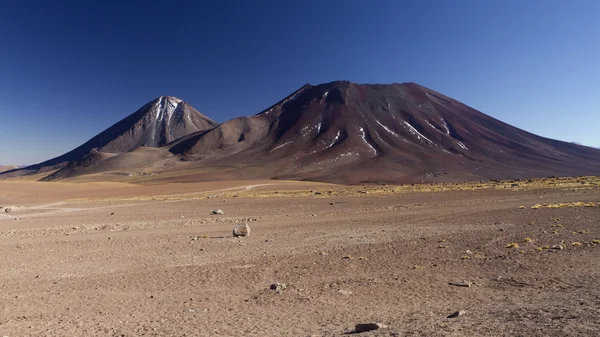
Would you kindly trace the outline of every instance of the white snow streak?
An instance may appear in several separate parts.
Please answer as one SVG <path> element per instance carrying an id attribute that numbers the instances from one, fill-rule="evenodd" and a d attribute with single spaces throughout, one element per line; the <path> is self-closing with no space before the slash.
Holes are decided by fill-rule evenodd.
<path id="1" fill-rule="evenodd" d="M 363 140 L 364 143 L 367 144 L 375 156 L 377 153 L 377 152 L 375 148 L 367 141 L 365 132 L 363 128 L 361 126 L 359 129 L 360 135 Z"/>
<path id="2" fill-rule="evenodd" d="M 446 133 L 447 134 L 449 135 L 450 133 L 450 131 L 445 120 L 442 118 L 440 118 L 440 120 L 443 124 L 444 129 L 445 127 Z"/>
<path id="3" fill-rule="evenodd" d="M 438 132 L 442 133 L 442 132 L 428 121 L 425 122 L 432 128 Z"/>
<path id="4" fill-rule="evenodd" d="M 395 136 L 401 138 L 401 136 L 388 128 L 388 127 L 384 125 L 380 122 L 377 119 L 376 122 L 378 124 L 386 130 L 386 131 Z"/>
<path id="5" fill-rule="evenodd" d="M 295 141 L 289 141 L 276 147 L 271 150 L 270 152 L 274 151 L 282 147 L 290 144 L 294 142 Z"/>
<path id="6" fill-rule="evenodd" d="M 155 106 L 156 114 L 155 120 L 156 118 L 157 122 L 161 114 L 162 110 L 162 103 L 164 99 L 164 97 L 160 97 L 158 102 Z"/>
<path id="7" fill-rule="evenodd" d="M 422 138 L 432 144 L 434 144 L 433 142 L 424 136 L 409 123 L 405 121 L 403 123 L 408 127 L 410 132 L 415 135 L 417 135 L 417 138 L 420 139 Z"/>
<path id="8" fill-rule="evenodd" d="M 340 154 L 339 157 L 345 157 L 356 156 L 360 154 L 356 152 L 355 152 L 347 152 L 349 153 Z"/>
<path id="9" fill-rule="evenodd" d="M 308 133 L 309 133 L 312 128 L 310 126 L 306 126 L 300 129 L 300 133 L 302 137 L 306 135 Z"/>
<path id="10" fill-rule="evenodd" d="M 341 131 L 339 129 L 335 137 L 331 142 L 330 144 L 326 146 L 324 150 L 330 148 L 336 144 L 339 139 L 341 135 Z"/>
<path id="11" fill-rule="evenodd" d="M 459 141 L 457 141 L 457 144 L 462 148 L 466 150 L 468 150 L 468 148 L 464 145 L 465 144 Z"/>

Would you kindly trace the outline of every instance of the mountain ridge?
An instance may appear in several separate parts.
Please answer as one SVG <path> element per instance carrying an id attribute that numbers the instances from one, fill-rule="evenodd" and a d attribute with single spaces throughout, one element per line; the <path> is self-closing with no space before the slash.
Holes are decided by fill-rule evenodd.
<path id="1" fill-rule="evenodd" d="M 177 105 L 187 106 L 185 102 L 170 96 L 162 96 L 150 102 L 124 120 L 143 110 L 146 117 L 151 111 L 154 117 L 140 126 L 142 135 L 151 134 L 154 138 L 149 142 L 149 137 L 126 137 L 126 142 L 114 141 L 103 147 L 85 147 L 86 153 L 62 166 L 45 180 L 62 179 L 84 174 L 107 172 L 112 170 L 160 172 L 175 171 L 182 167 L 214 171 L 217 179 L 219 169 L 228 170 L 227 176 L 248 176 L 250 172 L 260 178 L 313 180 L 344 183 L 368 181 L 399 181 L 468 180 L 535 177 L 553 175 L 579 175 L 600 173 L 600 150 L 538 136 L 500 121 L 452 98 L 413 82 L 387 84 L 357 84 L 347 81 L 335 81 L 316 85 L 305 84 L 274 104 L 252 116 L 243 116 L 218 124 L 198 112 L 205 124 L 179 133 L 171 133 Z M 173 137 L 155 142 L 157 124 Z M 139 147 L 149 148 L 143 151 L 133 151 Z"/>

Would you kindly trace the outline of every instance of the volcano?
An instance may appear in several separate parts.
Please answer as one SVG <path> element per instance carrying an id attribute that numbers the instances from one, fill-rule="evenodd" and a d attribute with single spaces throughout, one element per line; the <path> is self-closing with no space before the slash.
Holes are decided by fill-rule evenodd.
<path id="1" fill-rule="evenodd" d="M 236 118 L 218 125 L 180 100 L 170 97 L 161 97 L 69 153 L 38 165 L 37 169 L 62 164 L 62 169 L 44 179 L 52 180 L 72 177 L 78 175 L 118 170 L 132 172 L 142 170 L 154 173 L 170 172 L 169 177 L 184 177 L 181 181 L 200 180 L 262 178 L 308 180 L 339 183 L 380 182 L 422 182 L 528 178 L 549 176 L 600 175 L 600 151 L 586 146 L 540 137 L 502 122 L 440 93 L 414 83 L 384 85 L 374 84 L 355 84 L 344 80 L 318 85 L 305 85 L 272 106 L 253 116 Z"/>
<path id="2" fill-rule="evenodd" d="M 71 151 L 60 156 L 35 165 L 29 166 L 22 169 L 8 171 L 4 175 L 10 176 L 31 174 L 58 169 L 81 162 L 97 162 L 104 158 L 108 158 L 120 154 L 130 152 L 141 147 L 158 148 L 186 135 L 213 128 L 218 124 L 199 112 L 185 102 L 177 98 L 169 96 L 161 96 L 146 104 L 135 112 L 108 128 L 85 143 Z"/>
<path id="3" fill-rule="evenodd" d="M 305 179 L 330 182 L 351 183 L 366 181 L 392 182 L 521 178 L 554 175 L 583 175 L 600 173 L 600 151 L 587 147 L 541 137 L 511 126 L 482 113 L 454 99 L 414 83 L 383 85 L 362 85 L 344 81 L 338 81 L 315 86 L 305 85 L 281 101 L 255 116 L 238 118 L 225 123 L 207 132 L 194 134 L 174 143 L 170 151 L 200 165 L 223 167 L 260 167 L 260 172 L 271 178 L 284 179 Z"/>

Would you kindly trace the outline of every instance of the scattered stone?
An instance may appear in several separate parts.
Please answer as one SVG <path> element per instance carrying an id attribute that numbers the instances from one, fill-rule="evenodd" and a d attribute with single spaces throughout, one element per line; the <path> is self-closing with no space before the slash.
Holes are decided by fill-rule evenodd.
<path id="1" fill-rule="evenodd" d="M 449 285 L 457 286 L 462 287 L 471 287 L 472 285 L 472 283 L 467 281 L 461 281 L 459 282 L 450 282 Z"/>
<path id="2" fill-rule="evenodd" d="M 465 314 L 465 312 L 461 310 L 459 311 L 457 311 L 448 316 L 447 317 L 447 318 L 452 319 L 452 318 L 456 318 Z"/>
<path id="3" fill-rule="evenodd" d="M 355 325 L 354 333 L 360 333 L 365 332 L 382 329 L 386 327 L 386 326 L 381 323 L 360 323 Z"/>
<path id="4" fill-rule="evenodd" d="M 12 209 L 8 207 L 4 209 L 5 213 L 11 213 L 12 211 Z"/>
<path id="5" fill-rule="evenodd" d="M 232 232 L 234 237 L 242 237 L 249 236 L 251 231 L 250 228 L 247 223 L 239 223 L 235 225 Z"/>
<path id="6" fill-rule="evenodd" d="M 215 210 L 213 210 L 211 211 L 213 215 L 222 215 L 224 214 L 223 210 L 219 209 Z"/>
<path id="7" fill-rule="evenodd" d="M 275 283 L 270 285 L 270 289 L 278 292 L 281 291 L 285 290 L 287 288 L 286 284 L 280 283 Z"/>
<path id="8" fill-rule="evenodd" d="M 339 293 L 343 295 L 351 295 L 352 293 L 352 291 L 344 290 L 339 290 Z"/>
<path id="9" fill-rule="evenodd" d="M 334 202 L 330 202 L 329 206 L 330 205 L 335 205 L 335 203 Z"/>

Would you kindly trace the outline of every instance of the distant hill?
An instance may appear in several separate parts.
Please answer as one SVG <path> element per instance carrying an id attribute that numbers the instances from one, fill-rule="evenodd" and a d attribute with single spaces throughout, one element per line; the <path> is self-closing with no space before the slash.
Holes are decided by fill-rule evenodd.
<path id="1" fill-rule="evenodd" d="M 16 169 L 17 168 L 19 167 L 12 165 L 0 165 L 0 172 L 3 172 Z"/>

